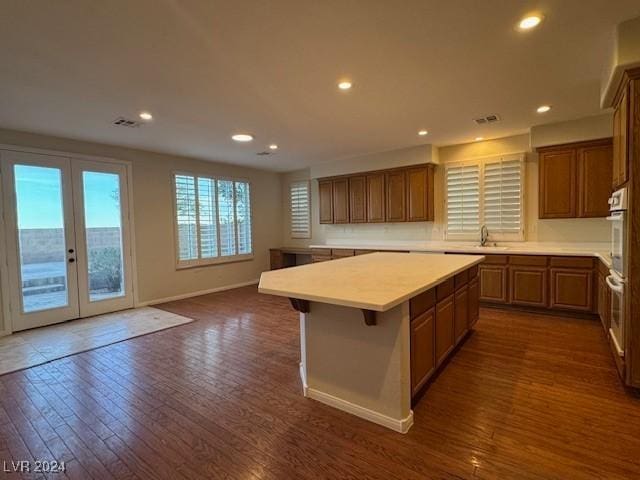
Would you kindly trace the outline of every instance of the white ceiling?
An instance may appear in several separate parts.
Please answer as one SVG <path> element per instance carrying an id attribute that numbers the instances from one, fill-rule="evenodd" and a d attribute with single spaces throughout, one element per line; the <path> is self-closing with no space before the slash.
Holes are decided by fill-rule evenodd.
<path id="1" fill-rule="evenodd" d="M 0 126 L 284 171 L 345 157 L 427 143 L 440 145 L 467 142 L 480 135 L 489 138 L 524 132 L 534 124 L 566 120 L 599 113 L 600 81 L 615 24 L 640 14 L 638 0 L 366 0 L 180 1 L 176 0 L 40 1 L 4 0 L 0 20 Z M 135 118 L 140 110 L 151 110 L 156 120 L 136 130 L 110 124 L 119 115 Z M 546 19 L 538 29 L 524 34 L 513 29 L 520 17 L 534 9 L 544 12 Z M 503 122 L 480 128 L 471 121 L 475 116 L 498 113 Z M 230 140 L 231 132 L 250 131 L 257 140 L 244 146 Z M 336 90 L 336 81 L 346 75 L 354 80 L 354 89 L 346 94 Z M 264 157 L 254 155 L 273 141 L 281 145 L 276 155 Z M 550 102 L 555 108 L 543 117 L 535 113 L 536 106 Z M 417 137 L 419 128 L 429 129 L 428 137 Z"/>

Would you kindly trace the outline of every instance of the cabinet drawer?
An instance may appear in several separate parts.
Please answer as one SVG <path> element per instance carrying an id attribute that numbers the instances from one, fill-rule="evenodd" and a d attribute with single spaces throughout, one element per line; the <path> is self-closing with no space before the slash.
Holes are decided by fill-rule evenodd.
<path id="1" fill-rule="evenodd" d="M 483 264 L 507 264 L 508 262 L 508 256 L 506 255 L 500 255 L 490 254 L 485 256 L 485 261 L 484 259 Z"/>
<path id="2" fill-rule="evenodd" d="M 311 254 L 314 255 L 322 255 L 331 256 L 332 251 L 330 250 L 332 249 L 324 248 L 312 248 L 311 250 Z"/>
<path id="3" fill-rule="evenodd" d="M 550 263 L 551 267 L 574 268 L 587 268 L 591 269 L 594 265 L 594 257 L 569 257 L 551 257 Z"/>
<path id="4" fill-rule="evenodd" d="M 509 257 L 509 264 L 513 265 L 536 266 L 543 267 L 547 266 L 548 262 L 548 256 L 528 255 L 513 255 Z"/>
<path id="5" fill-rule="evenodd" d="M 412 319 L 416 318 L 434 306 L 436 302 L 436 289 L 432 288 L 410 299 L 410 315 Z"/>
<path id="6" fill-rule="evenodd" d="M 478 276 L 478 265 L 474 265 L 474 266 L 469 268 L 468 272 L 468 276 L 470 281 L 474 279 Z"/>
<path id="7" fill-rule="evenodd" d="M 464 271 L 459 273 L 454 276 L 454 280 L 455 290 L 457 290 L 461 288 L 468 283 L 469 278 L 468 276 L 469 274 L 468 269 Z"/>
<path id="8" fill-rule="evenodd" d="M 440 284 L 436 286 L 437 301 L 440 301 L 452 294 L 454 291 L 454 279 L 453 277 L 446 280 Z"/>
<path id="9" fill-rule="evenodd" d="M 367 250 L 357 249 L 355 250 L 354 251 L 354 255 L 362 255 L 371 253 L 375 253 L 375 251 L 373 250 Z"/>
<path id="10" fill-rule="evenodd" d="M 312 255 L 312 263 L 322 262 L 332 260 L 332 257 L 328 255 Z"/>

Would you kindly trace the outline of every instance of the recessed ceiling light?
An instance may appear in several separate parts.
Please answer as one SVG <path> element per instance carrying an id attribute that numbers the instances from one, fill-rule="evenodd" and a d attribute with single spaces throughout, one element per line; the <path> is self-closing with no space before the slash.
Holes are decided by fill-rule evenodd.
<path id="1" fill-rule="evenodd" d="M 344 91 L 348 90 L 352 88 L 352 82 L 350 81 L 346 81 L 346 80 L 338 83 L 338 87 L 339 89 Z"/>
<path id="2" fill-rule="evenodd" d="M 248 134 L 235 134 L 231 137 L 234 141 L 239 142 L 248 142 L 252 141 L 254 137 L 252 135 Z"/>
<path id="3" fill-rule="evenodd" d="M 428 131 L 423 129 L 423 130 L 418 131 L 418 135 L 422 136 L 426 136 L 428 133 Z"/>
<path id="4" fill-rule="evenodd" d="M 153 118 L 152 114 L 146 111 L 144 111 L 139 113 L 139 117 L 144 120 L 147 121 L 149 121 L 153 119 Z"/>
<path id="5" fill-rule="evenodd" d="M 475 141 L 480 141 L 484 140 L 484 137 L 477 137 L 476 136 Z"/>
<path id="6" fill-rule="evenodd" d="M 541 23 L 542 19 L 542 15 L 530 15 L 521 19 L 517 26 L 521 30 L 529 30 L 536 27 Z"/>
<path id="7" fill-rule="evenodd" d="M 537 108 L 537 112 L 540 113 L 545 113 L 551 110 L 552 107 L 549 105 L 542 105 Z"/>
<path id="8" fill-rule="evenodd" d="M 278 149 L 278 145 L 276 144 L 270 144 L 269 147 L 271 150 L 276 150 Z"/>

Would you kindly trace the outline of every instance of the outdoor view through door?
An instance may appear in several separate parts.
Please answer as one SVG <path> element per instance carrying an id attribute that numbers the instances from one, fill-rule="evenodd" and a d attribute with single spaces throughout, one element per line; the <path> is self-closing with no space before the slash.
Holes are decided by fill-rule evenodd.
<path id="1" fill-rule="evenodd" d="M 0 151 L 2 161 L 3 185 L 6 216 L 7 242 L 10 284 L 10 301 L 12 308 L 12 330 L 17 331 L 63 321 L 133 307 L 133 294 L 130 278 L 130 246 L 128 220 L 127 170 L 125 164 L 83 160 L 47 155 L 8 151 Z"/>

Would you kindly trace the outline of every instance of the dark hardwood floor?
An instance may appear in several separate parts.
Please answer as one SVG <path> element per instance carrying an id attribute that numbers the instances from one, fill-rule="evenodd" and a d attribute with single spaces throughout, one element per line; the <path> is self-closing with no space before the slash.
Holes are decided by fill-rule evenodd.
<path id="1" fill-rule="evenodd" d="M 483 478 L 506 479 L 640 479 L 640 398 L 621 387 L 600 325 L 593 321 L 482 309 L 480 322 L 443 372 L 434 381 L 415 409 L 415 424 L 408 434 L 402 435 L 302 397 L 298 368 L 299 356 L 298 318 L 285 299 L 256 294 L 255 286 L 164 304 L 161 308 L 199 320 L 192 323 L 73 356 L 30 369 L 0 377 L 0 461 L 54 459 L 67 462 L 67 474 L 50 474 L 47 478 L 249 479 L 350 478 L 354 479 Z M 20 477 L 0 469 L 0 476 Z M 41 478 L 34 472 L 23 477 Z"/>

